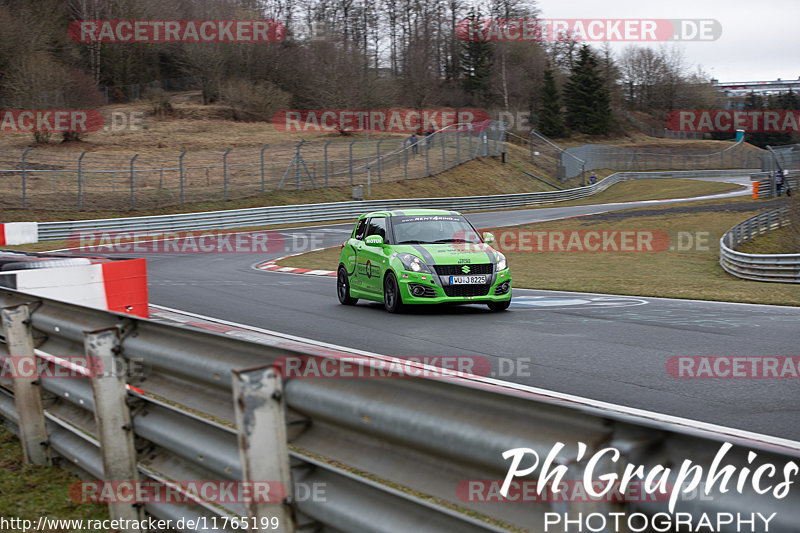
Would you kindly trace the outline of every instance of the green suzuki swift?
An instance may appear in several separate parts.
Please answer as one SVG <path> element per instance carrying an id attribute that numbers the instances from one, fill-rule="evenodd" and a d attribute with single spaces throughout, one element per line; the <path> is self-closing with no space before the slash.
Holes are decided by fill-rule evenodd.
<path id="1" fill-rule="evenodd" d="M 382 302 L 389 312 L 399 312 L 405 305 L 450 303 L 455 304 L 486 303 L 491 311 L 505 311 L 511 303 L 511 277 L 505 256 L 490 246 L 495 239 L 489 232 L 481 236 L 463 215 L 454 211 L 423 209 L 377 211 L 361 215 L 350 237 L 342 246 L 337 275 L 337 290 L 339 301 L 345 305 L 353 305 L 360 299 Z"/>

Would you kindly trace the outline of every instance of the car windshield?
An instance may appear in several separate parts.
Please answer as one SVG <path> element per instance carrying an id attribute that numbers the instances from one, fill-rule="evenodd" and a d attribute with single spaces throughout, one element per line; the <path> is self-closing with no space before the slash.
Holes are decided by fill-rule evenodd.
<path id="1" fill-rule="evenodd" d="M 408 216 L 392 217 L 395 242 L 399 244 L 469 243 L 476 244 L 482 242 L 477 233 L 464 217 L 457 215 L 421 215 L 419 216 Z"/>

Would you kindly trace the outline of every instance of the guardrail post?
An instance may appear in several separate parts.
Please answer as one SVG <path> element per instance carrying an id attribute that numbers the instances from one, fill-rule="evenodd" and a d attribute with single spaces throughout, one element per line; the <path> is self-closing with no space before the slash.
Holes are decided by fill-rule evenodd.
<path id="1" fill-rule="evenodd" d="M 228 148 L 223 155 L 223 178 L 224 200 L 227 201 L 228 199 L 228 186 L 227 165 L 227 158 L 228 154 L 232 151 L 232 148 Z"/>
<path id="2" fill-rule="evenodd" d="M 32 147 L 28 147 L 23 151 L 22 156 L 21 162 L 22 180 L 22 206 L 23 208 L 27 207 L 26 184 L 26 157 L 29 151 L 32 150 Z"/>
<path id="3" fill-rule="evenodd" d="M 260 522 L 277 516 L 279 523 L 277 530 L 283 533 L 294 533 L 296 529 L 294 512 L 292 506 L 294 496 L 290 469 L 283 395 L 281 379 L 270 366 L 260 369 L 232 372 L 232 386 L 242 472 L 242 481 L 247 484 L 269 482 L 268 502 L 253 498 L 245 504 L 250 521 L 248 530 L 253 531 L 264 530 Z M 277 490 L 280 501 L 274 501 L 273 492 Z"/>
<path id="4" fill-rule="evenodd" d="M 82 164 L 82 160 L 87 152 L 83 151 L 80 155 L 78 159 L 78 209 L 82 211 L 83 201 L 83 183 Z"/>
<path id="5" fill-rule="evenodd" d="M 324 146 L 324 168 L 325 186 L 327 189 L 328 185 L 328 148 L 329 144 L 333 141 L 327 141 Z"/>
<path id="6" fill-rule="evenodd" d="M 179 175 L 180 197 L 180 202 L 184 203 L 185 199 L 184 186 L 184 174 L 183 159 L 187 152 L 185 149 L 179 156 Z"/>
<path id="7" fill-rule="evenodd" d="M 139 154 L 135 154 L 130 161 L 130 200 L 131 210 L 135 210 L 135 180 L 134 161 L 138 158 Z"/>
<path id="8" fill-rule="evenodd" d="M 265 170 L 264 151 L 268 148 L 269 144 L 265 144 L 260 151 L 261 173 L 261 193 L 265 192 Z"/>
<path id="9" fill-rule="evenodd" d="M 51 463 L 39 381 L 36 375 L 30 376 L 18 376 L 14 371 L 14 399 L 25 462 L 39 465 L 47 465 Z M 36 371 L 37 367 L 32 334 L 30 310 L 27 304 L 1 309 L 2 325 L 8 353 L 13 362 L 10 366 L 16 370 L 28 365 Z"/>
<path id="10" fill-rule="evenodd" d="M 116 327 L 106 329 L 84 333 L 84 346 L 91 373 L 91 383 L 94 401 L 94 410 L 103 468 L 103 481 L 112 482 L 128 481 L 135 484 L 137 480 L 137 460 L 130 411 L 127 404 L 126 373 L 115 370 L 115 359 L 121 351 L 120 329 Z M 144 518 L 142 507 L 135 503 L 127 502 L 109 502 L 109 513 L 111 518 L 138 521 Z M 129 528 L 123 530 L 133 533 L 141 532 L 140 528 Z"/>

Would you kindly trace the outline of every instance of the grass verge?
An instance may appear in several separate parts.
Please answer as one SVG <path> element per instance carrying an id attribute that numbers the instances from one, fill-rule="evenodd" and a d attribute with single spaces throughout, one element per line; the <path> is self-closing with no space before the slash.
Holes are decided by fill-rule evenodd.
<path id="1" fill-rule="evenodd" d="M 109 518 L 107 504 L 76 503 L 71 500 L 69 490 L 71 485 L 80 480 L 77 476 L 56 466 L 40 466 L 25 464 L 20 441 L 15 434 L 0 425 L 0 508 L 5 519 L 16 518 L 35 522 L 42 516 L 58 519 L 91 519 L 101 520 Z"/>
<path id="2" fill-rule="evenodd" d="M 759 201 L 748 204 L 739 199 L 733 201 L 726 199 L 694 202 L 690 205 L 650 207 L 619 211 L 593 216 L 504 228 L 486 228 L 496 234 L 501 251 L 504 231 L 552 232 L 595 231 L 599 232 L 642 231 L 663 232 L 670 239 L 663 251 L 635 252 L 608 252 L 564 251 L 506 251 L 516 287 L 568 291 L 784 305 L 800 305 L 800 286 L 740 280 L 726 273 L 719 267 L 718 242 L 722 234 L 735 224 L 763 210 L 764 206 Z M 336 247 L 289 258 L 280 262 L 282 266 L 335 270 L 340 250 Z"/>

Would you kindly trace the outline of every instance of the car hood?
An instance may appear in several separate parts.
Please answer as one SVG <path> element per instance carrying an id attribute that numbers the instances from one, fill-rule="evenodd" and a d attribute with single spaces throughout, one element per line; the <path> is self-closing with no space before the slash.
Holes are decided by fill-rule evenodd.
<path id="1" fill-rule="evenodd" d="M 476 244 L 454 243 L 446 244 L 397 245 L 392 248 L 398 253 L 409 253 L 418 256 L 428 264 L 435 264 L 448 265 L 459 264 L 459 260 L 474 264 L 497 263 L 497 252 L 490 246 L 484 243 Z"/>

